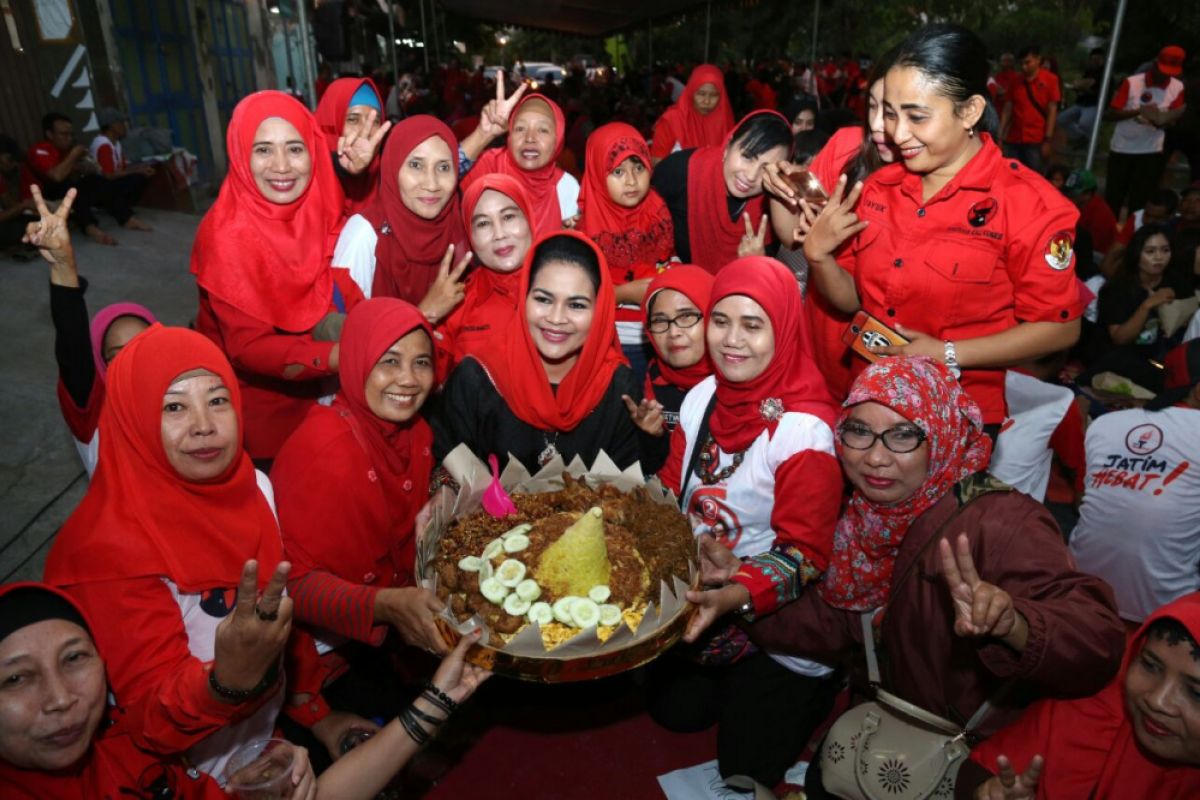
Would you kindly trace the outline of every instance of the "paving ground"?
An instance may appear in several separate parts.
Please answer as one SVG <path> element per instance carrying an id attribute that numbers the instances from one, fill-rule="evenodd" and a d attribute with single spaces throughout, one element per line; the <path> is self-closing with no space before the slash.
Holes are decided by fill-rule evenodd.
<path id="1" fill-rule="evenodd" d="M 5 258 L 0 259 L 0 340 L 8 344 L 0 350 L 0 505 L 0 581 L 39 578 L 48 547 L 56 530 L 80 501 L 88 482 L 58 408 L 55 392 L 57 372 L 53 354 L 54 334 L 49 312 L 48 265 L 40 260 L 22 263 Z M 83 237 L 75 237 L 80 273 L 91 282 L 86 298 L 91 313 L 112 302 L 128 300 L 144 303 L 166 324 L 186 324 L 196 313 L 196 289 L 187 265 L 199 215 L 140 209 L 137 215 L 156 229 L 149 233 L 119 230 L 108 218 L 101 223 L 120 240 L 117 247 L 100 246 Z"/>

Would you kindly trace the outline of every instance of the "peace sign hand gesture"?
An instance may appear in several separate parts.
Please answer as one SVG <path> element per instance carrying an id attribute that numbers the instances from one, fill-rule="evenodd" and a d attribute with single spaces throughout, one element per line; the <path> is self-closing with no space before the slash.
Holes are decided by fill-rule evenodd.
<path id="1" fill-rule="evenodd" d="M 391 127 L 392 122 L 386 121 L 375 129 L 373 133 L 368 134 L 364 132 L 371 131 L 379 113 L 374 109 L 369 109 L 362 125 L 339 137 L 337 149 L 339 163 L 345 171 L 352 175 L 362 174 L 369 166 L 382 140 Z"/>
<path id="2" fill-rule="evenodd" d="M 261 596 L 257 592 L 258 563 L 251 559 L 245 563 L 238 588 L 235 608 L 217 627 L 214 645 L 213 674 L 220 685 L 229 689 L 245 691 L 255 688 L 273 665 L 278 664 L 283 649 L 289 637 L 292 614 L 292 600 L 283 594 L 290 566 L 289 562 L 280 562 Z"/>
<path id="3" fill-rule="evenodd" d="M 51 212 L 45 202 L 39 186 L 35 184 L 30 187 L 35 208 L 39 216 L 39 220 L 28 224 L 22 241 L 38 248 L 43 258 L 56 268 L 68 269 L 73 273 L 75 269 L 74 255 L 68 228 L 69 214 L 77 193 L 74 188 L 69 190 L 55 211 Z"/>
<path id="4" fill-rule="evenodd" d="M 998 773 L 977 788 L 974 795 L 975 800 L 1028 800 L 1036 797 L 1038 784 L 1045 760 L 1039 755 L 1034 756 L 1027 770 L 1019 776 L 1015 773 L 1010 760 L 1001 754 L 997 759 Z"/>
<path id="5" fill-rule="evenodd" d="M 737 253 L 737 257 L 756 256 L 765 255 L 765 239 L 767 231 L 768 216 L 764 214 L 761 218 L 760 224 L 756 232 L 753 227 L 748 213 L 744 213 L 743 218 L 745 226 L 745 233 L 739 243 Z"/>
<path id="6" fill-rule="evenodd" d="M 849 239 L 867 227 L 868 223 L 859 219 L 854 210 L 862 191 L 862 181 L 855 184 L 847 195 L 846 190 L 847 178 L 843 175 L 839 179 L 829 200 L 811 225 L 804 240 L 804 255 L 809 262 L 823 261 L 831 256 L 836 249 Z"/>
<path id="7" fill-rule="evenodd" d="M 1019 652 L 1023 651 L 1028 637 L 1028 622 L 1014 607 L 1012 597 L 1002 589 L 981 579 L 976 570 L 966 533 L 960 533 L 954 548 L 947 539 L 942 539 L 939 544 L 943 575 L 950 592 L 955 611 L 954 631 L 959 637 L 979 637 L 988 636 L 1000 639 Z"/>
<path id="8" fill-rule="evenodd" d="M 527 90 L 529 84 L 521 83 L 511 97 L 506 97 L 506 89 L 504 71 L 499 69 L 496 74 L 496 94 L 495 99 L 488 102 L 481 112 L 480 116 L 479 131 L 490 139 L 504 134 L 508 129 L 509 120 L 512 112 Z"/>
<path id="9" fill-rule="evenodd" d="M 440 265 L 437 277 L 420 303 L 419 308 L 429 321 L 434 324 L 445 318 L 465 297 L 465 285 L 461 279 L 471 261 L 473 255 L 470 250 L 452 267 L 455 245 L 449 245 Z"/>

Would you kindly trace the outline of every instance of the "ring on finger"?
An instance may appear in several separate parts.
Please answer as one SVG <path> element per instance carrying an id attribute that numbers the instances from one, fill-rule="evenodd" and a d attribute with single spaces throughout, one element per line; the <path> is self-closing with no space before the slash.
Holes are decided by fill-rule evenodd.
<path id="1" fill-rule="evenodd" d="M 255 605 L 255 614 L 261 621 L 270 622 L 277 620 L 278 616 L 278 609 L 270 612 L 264 611 L 260 605 Z"/>

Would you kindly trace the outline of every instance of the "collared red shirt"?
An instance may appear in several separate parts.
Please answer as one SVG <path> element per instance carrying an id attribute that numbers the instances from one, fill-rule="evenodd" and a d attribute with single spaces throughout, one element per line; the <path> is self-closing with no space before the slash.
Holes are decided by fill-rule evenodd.
<path id="1" fill-rule="evenodd" d="M 1005 100 L 1012 103 L 1011 122 L 1006 141 L 1015 144 L 1037 144 L 1045 141 L 1046 125 L 1050 107 L 1060 102 L 1062 97 L 1059 79 L 1055 74 L 1040 67 L 1032 79 L 1026 79 L 1024 75 L 1016 75 L 1009 84 Z"/>
<path id="2" fill-rule="evenodd" d="M 959 341 L 1000 333 L 1022 322 L 1066 322 L 1081 316 L 1082 306 L 1074 270 L 1074 233 L 1079 210 L 1039 175 L 1015 161 L 1004 158 L 990 136 L 981 133 L 983 147 L 952 180 L 927 202 L 922 200 L 921 175 L 910 171 L 901 163 L 886 165 L 866 181 L 856 212 L 870 224 L 838 253 L 838 262 L 853 275 L 863 309 L 891 327 L 902 325 L 944 340 Z M 961 383 L 982 409 L 985 423 L 1000 423 L 1005 419 L 1004 369 L 964 369 Z M 856 372 L 865 368 L 866 362 L 856 357 Z"/>
<path id="3" fill-rule="evenodd" d="M 59 164 L 62 159 L 63 155 L 50 141 L 44 140 L 32 146 L 27 153 L 27 162 L 35 173 L 40 176 L 44 176 L 52 169 Z"/>

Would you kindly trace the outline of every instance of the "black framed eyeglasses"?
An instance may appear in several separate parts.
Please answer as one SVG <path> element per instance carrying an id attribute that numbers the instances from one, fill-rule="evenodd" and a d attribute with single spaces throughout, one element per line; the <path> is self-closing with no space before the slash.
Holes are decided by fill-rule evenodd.
<path id="1" fill-rule="evenodd" d="M 892 452 L 902 454 L 914 451 L 928 438 L 922 429 L 912 426 L 898 426 L 878 433 L 864 426 L 852 423 L 841 426 L 839 433 L 840 440 L 844 446 L 857 450 L 870 450 L 877 440 L 882 440 L 885 447 Z"/>
<path id="2" fill-rule="evenodd" d="M 672 318 L 661 316 L 652 317 L 647 326 L 649 331 L 656 333 L 666 333 L 672 324 L 681 330 L 693 327 L 703 319 L 703 314 L 696 311 L 685 311 Z"/>

